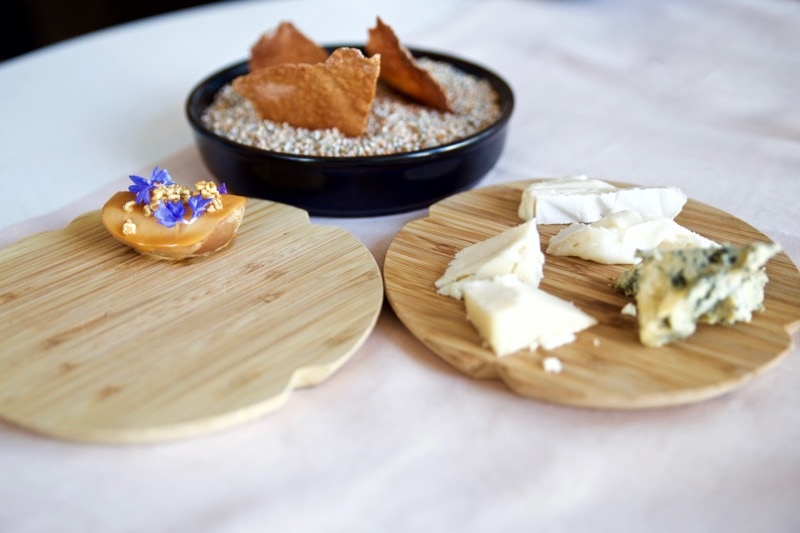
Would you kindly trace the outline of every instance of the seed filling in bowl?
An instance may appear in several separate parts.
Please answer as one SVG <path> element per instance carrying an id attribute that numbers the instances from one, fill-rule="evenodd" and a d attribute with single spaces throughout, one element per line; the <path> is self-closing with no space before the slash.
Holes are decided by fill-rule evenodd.
<path id="1" fill-rule="evenodd" d="M 379 83 L 365 132 L 360 137 L 347 137 L 336 129 L 310 130 L 261 119 L 251 104 L 228 84 L 221 89 L 210 106 L 204 110 L 201 118 L 203 125 L 214 133 L 237 143 L 270 151 L 296 155 L 330 157 L 355 157 L 398 154 L 444 145 L 470 136 L 491 125 L 501 114 L 498 96 L 488 81 L 465 72 L 448 63 L 421 57 L 416 61 L 440 83 L 452 103 L 454 113 L 441 112 L 412 102 Z"/>

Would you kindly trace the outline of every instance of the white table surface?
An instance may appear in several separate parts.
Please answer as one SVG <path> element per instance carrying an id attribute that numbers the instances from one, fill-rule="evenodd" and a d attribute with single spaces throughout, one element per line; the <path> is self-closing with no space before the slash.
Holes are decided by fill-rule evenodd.
<path id="1" fill-rule="evenodd" d="M 368 341 L 338 373 L 318 387 L 297 391 L 282 410 L 255 421 L 200 438 L 152 445 L 113 446 L 63 442 L 0 423 L 0 532 L 145 531 L 240 532 L 249 531 L 800 531 L 800 350 L 796 349 L 775 369 L 721 398 L 687 406 L 634 412 L 589 411 L 544 404 L 512 395 L 501 383 L 471 381 L 443 363 L 412 336 L 387 307 Z M 193 144 L 182 106 L 189 89 L 208 73 L 244 57 L 256 37 L 282 20 L 290 20 L 318 42 L 362 41 L 378 14 L 410 45 L 443 50 L 492 67 L 512 84 L 518 101 L 503 156 L 481 185 L 578 173 L 647 185 L 679 185 L 690 197 L 730 212 L 778 241 L 797 265 L 800 254 L 800 3 L 790 0 L 672 0 L 493 1 L 463 0 L 390 2 L 299 0 L 220 3 L 105 30 L 0 63 L 0 172 L 2 183 L 0 247 L 40 230 L 61 228 L 78 214 L 95 208 L 132 173 L 141 173 Z M 316 223 L 341 225 L 362 240 L 381 264 L 390 241 L 405 222 L 424 215 L 425 211 L 372 219 L 313 219 Z"/>

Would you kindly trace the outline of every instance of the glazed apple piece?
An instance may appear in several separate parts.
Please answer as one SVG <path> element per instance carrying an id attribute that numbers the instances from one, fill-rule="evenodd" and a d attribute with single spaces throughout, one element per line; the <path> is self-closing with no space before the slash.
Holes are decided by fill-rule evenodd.
<path id="1" fill-rule="evenodd" d="M 174 182 L 166 170 L 155 167 L 149 179 L 131 175 L 132 184 L 128 190 L 115 193 L 104 205 L 101 216 L 104 226 L 113 237 L 144 255 L 161 259 L 178 260 L 208 255 L 224 248 L 232 241 L 244 216 L 246 201 L 245 197 L 227 194 L 224 187 L 217 188 L 215 183 L 207 181 L 196 182 L 194 190 Z"/>

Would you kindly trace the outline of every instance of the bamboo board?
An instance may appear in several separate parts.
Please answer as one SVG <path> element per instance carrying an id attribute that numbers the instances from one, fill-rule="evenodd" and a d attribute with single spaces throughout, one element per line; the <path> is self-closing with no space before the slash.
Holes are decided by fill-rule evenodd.
<path id="1" fill-rule="evenodd" d="M 620 310 L 630 299 L 613 291 L 617 277 L 629 267 L 622 265 L 603 265 L 576 258 L 546 256 L 542 289 L 572 302 L 599 320 L 597 325 L 579 334 L 575 342 L 549 352 L 527 350 L 500 359 L 482 345 L 477 331 L 466 320 L 463 302 L 437 294 L 434 285 L 458 250 L 523 222 L 516 215 L 522 191 L 530 180 L 483 188 L 461 193 L 431 206 L 428 217 L 408 223 L 394 238 L 387 252 L 383 268 L 387 299 L 402 322 L 417 338 L 441 358 L 470 377 L 500 379 L 517 394 L 553 403 L 593 408 L 634 409 L 673 405 L 703 400 L 728 392 L 775 365 L 794 346 L 791 333 L 800 327 L 800 272 L 784 252 L 769 261 L 767 271 L 770 280 L 765 291 L 765 311 L 757 314 L 751 322 L 727 326 L 699 326 L 697 332 L 687 340 L 659 348 L 647 348 L 639 343 L 636 318 L 620 314 Z M 753 227 L 715 208 L 690 200 L 675 221 L 718 242 L 744 243 L 770 240 Z M 563 363 L 562 373 L 545 373 L 542 363 L 544 356 L 557 356 Z M 543 251 L 552 236 L 565 226 L 539 226 Z"/>
<path id="2" fill-rule="evenodd" d="M 144 442 L 190 437 L 248 421 L 281 407 L 294 389 L 321 383 L 346 362 L 372 331 L 384 300 L 380 269 L 371 254 L 357 239 L 341 228 L 312 225 L 305 211 L 281 204 L 251 199 L 238 233 L 230 247 L 204 258 L 175 263 L 146 258 L 110 237 L 102 226 L 99 211 L 82 215 L 62 230 L 32 235 L 0 251 L 0 418 L 41 433 L 79 441 Z"/>

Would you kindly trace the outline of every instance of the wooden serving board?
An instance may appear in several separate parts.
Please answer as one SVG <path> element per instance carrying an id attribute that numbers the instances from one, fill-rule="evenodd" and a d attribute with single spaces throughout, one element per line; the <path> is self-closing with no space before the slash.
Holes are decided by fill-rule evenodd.
<path id="1" fill-rule="evenodd" d="M 793 347 L 791 333 L 800 327 L 800 272 L 784 252 L 769 261 L 764 311 L 756 315 L 751 323 L 740 323 L 733 326 L 699 326 L 698 331 L 687 340 L 659 348 L 647 348 L 639 342 L 636 318 L 619 313 L 629 299 L 613 290 L 616 279 L 629 266 L 603 265 L 576 258 L 546 256 L 542 289 L 570 301 L 599 320 L 597 325 L 579 334 L 575 342 L 549 352 L 527 351 L 500 358 L 483 346 L 476 330 L 466 320 L 463 302 L 437 294 L 434 285 L 458 250 L 523 222 L 516 215 L 522 191 L 530 180 L 477 189 L 456 195 L 431 206 L 428 217 L 408 223 L 393 240 L 387 252 L 383 268 L 387 297 L 398 317 L 419 340 L 452 366 L 474 378 L 500 378 L 515 393 L 549 402 L 582 407 L 631 409 L 681 404 L 705 399 L 726 393 L 776 364 Z M 718 242 L 744 243 L 771 240 L 749 225 L 724 212 L 690 199 L 676 221 Z M 550 354 L 562 360 L 563 372 L 556 374 L 544 372 L 541 360 Z M 563 225 L 539 226 L 543 250 Z"/>
<path id="2" fill-rule="evenodd" d="M 62 230 L 34 235 L 0 251 L 0 418 L 44 434 L 82 441 L 137 442 L 166 440 L 201 434 L 257 418 L 282 406 L 293 389 L 320 383 L 345 363 L 372 331 L 382 306 L 383 288 L 379 268 L 371 254 L 358 240 L 341 228 L 312 225 L 305 211 L 282 204 L 250 199 L 240 230 L 229 247 L 211 256 L 182 262 L 160 261 L 144 257 L 112 238 L 102 226 L 99 211 L 82 215 Z"/>

